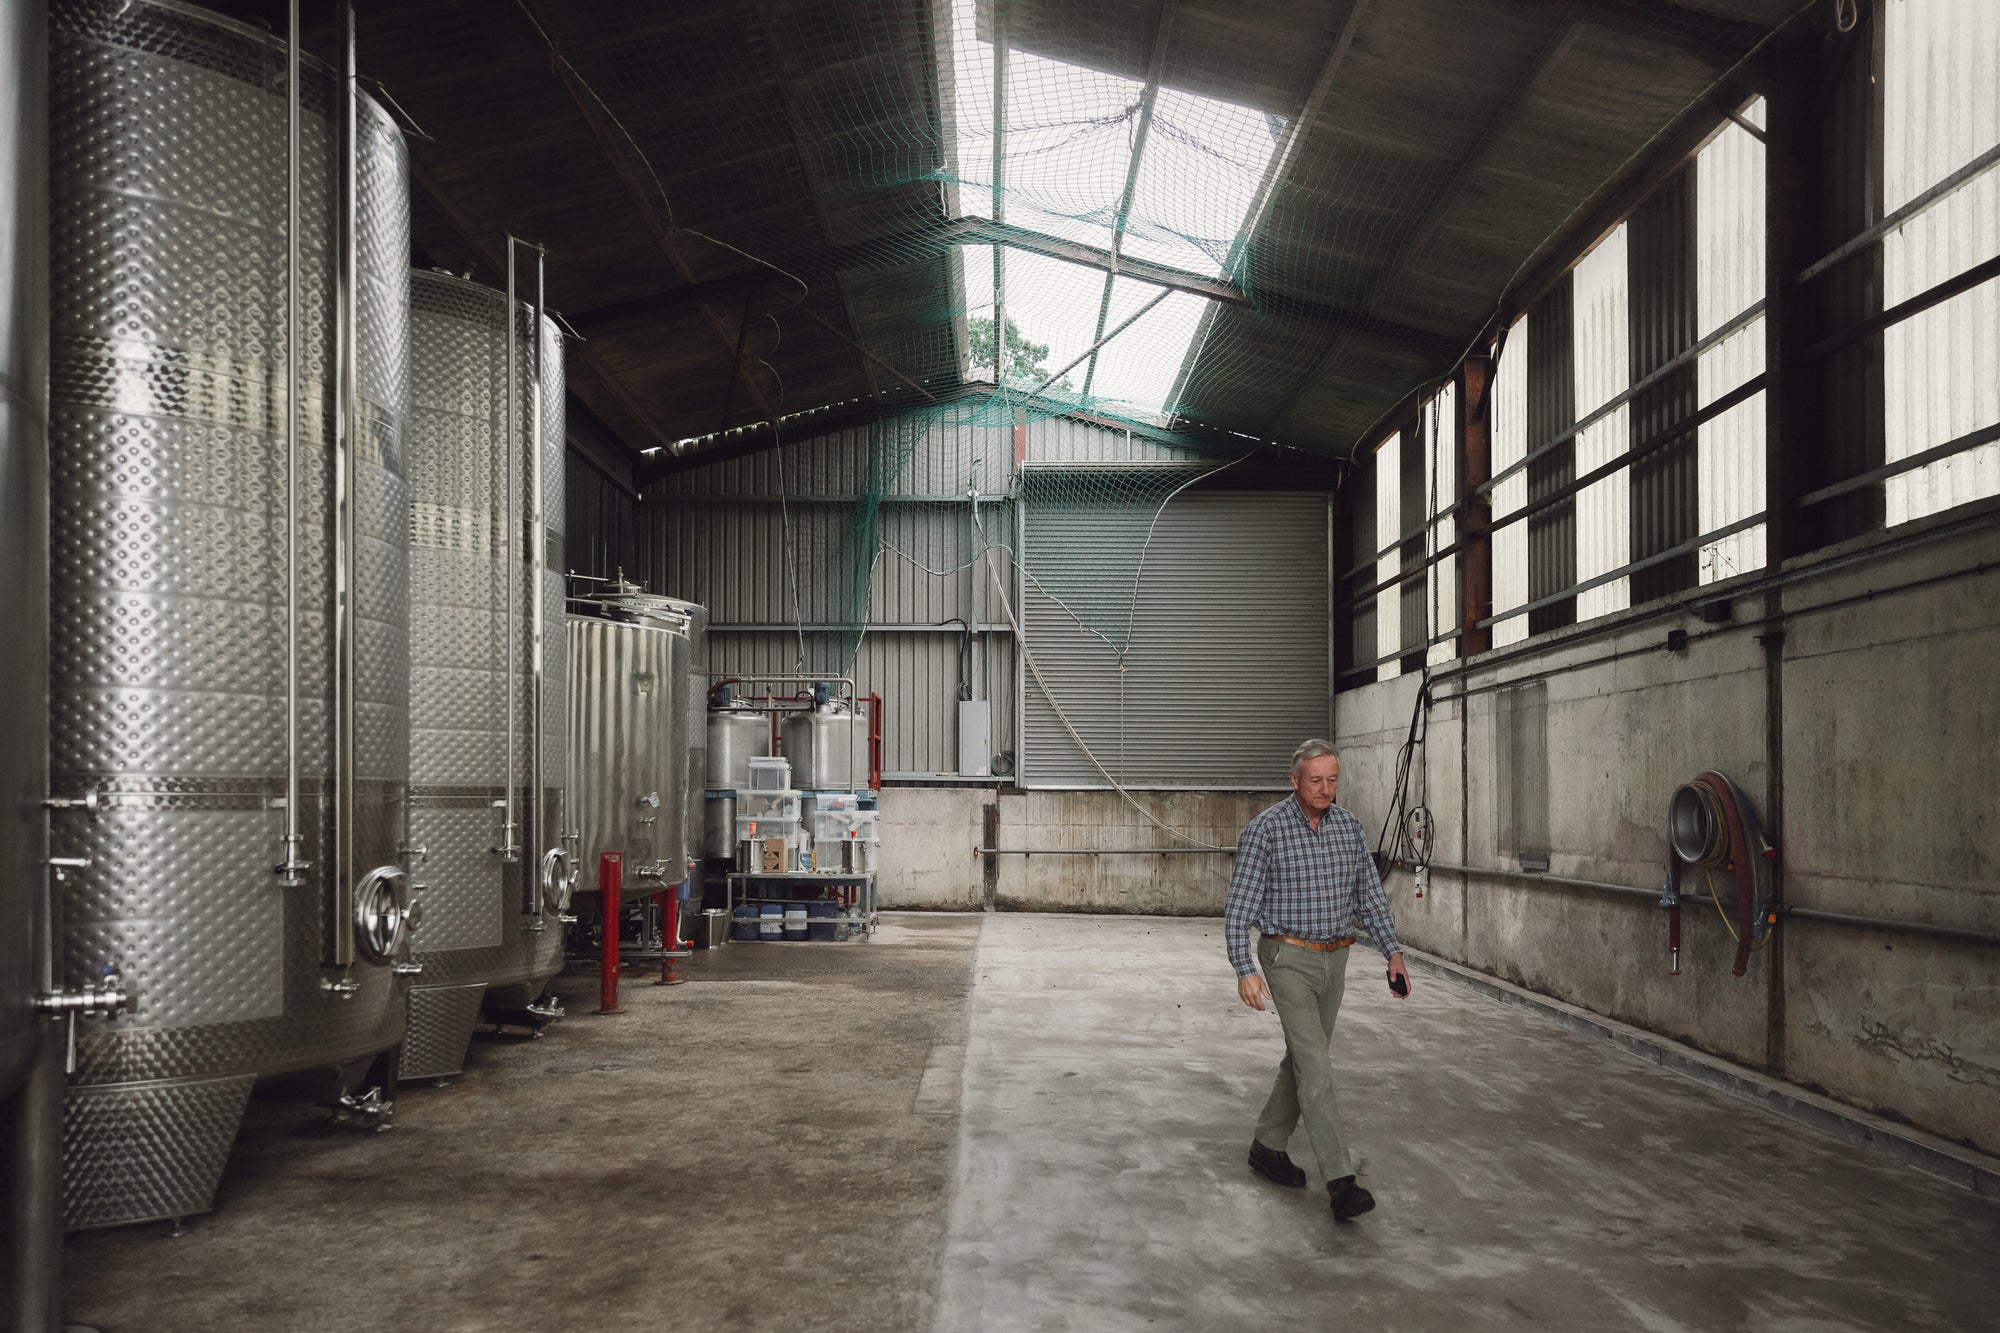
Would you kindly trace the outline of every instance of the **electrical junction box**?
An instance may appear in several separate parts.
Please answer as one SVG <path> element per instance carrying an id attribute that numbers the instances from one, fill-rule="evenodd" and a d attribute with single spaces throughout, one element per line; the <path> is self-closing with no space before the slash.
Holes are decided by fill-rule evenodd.
<path id="1" fill-rule="evenodd" d="M 986 777 L 991 775 L 992 750 L 991 743 L 991 702 L 984 700 L 959 700 L 958 705 L 958 773 L 962 776 Z"/>

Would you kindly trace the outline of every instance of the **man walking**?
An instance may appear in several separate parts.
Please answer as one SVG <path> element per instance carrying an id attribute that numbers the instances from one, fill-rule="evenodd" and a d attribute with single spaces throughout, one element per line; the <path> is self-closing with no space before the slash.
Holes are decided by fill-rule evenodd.
<path id="1" fill-rule="evenodd" d="M 1392 994 L 1407 996 L 1409 979 L 1384 893 L 1359 820 L 1336 802 L 1339 754 L 1331 743 L 1314 738 L 1297 747 L 1290 767 L 1293 796 L 1253 818 L 1241 834 L 1225 908 L 1225 939 L 1241 1002 L 1260 1011 L 1275 1004 L 1287 1049 L 1248 1152 L 1250 1166 L 1280 1185 L 1303 1187 L 1307 1177 L 1284 1149 L 1302 1117 L 1327 1183 L 1334 1219 L 1346 1221 L 1374 1208 L 1373 1194 L 1356 1183 L 1335 1098 L 1329 1043 L 1344 990 L 1348 946 L 1354 943 L 1357 919 L 1387 960 Z M 1249 939 L 1252 928 L 1262 934 L 1255 951 L 1264 975 L 1258 974 Z"/>

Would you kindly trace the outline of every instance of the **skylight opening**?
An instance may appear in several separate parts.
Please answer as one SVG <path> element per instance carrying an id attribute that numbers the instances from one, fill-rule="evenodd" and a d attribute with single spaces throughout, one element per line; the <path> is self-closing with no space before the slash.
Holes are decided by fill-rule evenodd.
<path id="1" fill-rule="evenodd" d="M 1000 218 L 1004 225 L 1207 279 L 1224 278 L 1286 127 L 1282 118 L 1217 100 L 1139 82 L 1011 47 L 1007 54 Z M 1049 396 L 1115 404 L 1131 415 L 1158 420 L 1167 408 L 1205 310 L 1208 298 L 1012 246 L 1000 246 L 1002 285 L 995 287 L 995 246 L 960 246 L 969 342 L 967 377 L 994 383 L 996 294 L 1004 298 L 1006 325 L 1000 340 L 1006 385 L 1026 392 L 1050 380 Z M 978 38 L 976 0 L 953 0 L 955 201 L 959 217 L 994 219 L 993 45 Z"/>

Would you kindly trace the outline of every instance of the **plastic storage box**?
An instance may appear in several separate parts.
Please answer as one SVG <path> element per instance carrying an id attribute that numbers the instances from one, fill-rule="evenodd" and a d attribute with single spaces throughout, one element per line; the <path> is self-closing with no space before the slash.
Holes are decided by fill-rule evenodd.
<path id="1" fill-rule="evenodd" d="M 789 760 L 783 757 L 753 756 L 748 759 L 748 785 L 746 793 L 786 792 L 792 789 L 791 765 Z"/>

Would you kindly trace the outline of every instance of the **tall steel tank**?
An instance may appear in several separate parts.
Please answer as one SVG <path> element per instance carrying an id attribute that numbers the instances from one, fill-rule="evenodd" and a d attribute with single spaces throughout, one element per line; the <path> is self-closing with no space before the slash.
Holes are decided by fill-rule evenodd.
<path id="1" fill-rule="evenodd" d="M 555 919 L 567 902 L 569 871 L 562 806 L 564 764 L 563 593 L 560 556 L 563 512 L 564 373 L 562 340 L 553 322 L 518 300 L 510 339 L 505 293 L 448 275 L 418 270 L 411 275 L 412 394 L 409 450 L 411 558 L 411 841 L 427 854 L 420 873 L 423 926 L 413 945 L 423 972 L 413 984 L 400 1076 L 432 1079 L 459 1072 L 483 1004 L 503 1014 L 553 1018 L 557 1010 L 536 1002 L 564 961 Z"/>
<path id="2" fill-rule="evenodd" d="M 690 617 L 675 620 L 664 613 L 632 617 L 601 603 L 584 603 L 598 614 L 570 614 L 566 627 L 569 679 L 568 744 L 569 810 L 578 834 L 577 892 L 598 895 L 601 854 L 613 851 L 621 856 L 621 901 L 652 895 L 688 877 L 688 844 L 685 834 L 688 769 L 688 711 L 685 705 L 693 652 Z"/>
<path id="3" fill-rule="evenodd" d="M 137 1010 L 85 1032 L 65 1109 L 65 1221 L 72 1229 L 182 1216 L 208 1209 L 248 1095 L 261 1077 L 310 1071 L 327 1096 L 355 1093 L 371 1062 L 403 1037 L 408 929 L 408 503 L 403 474 L 408 388 L 408 163 L 401 133 L 350 79 L 309 61 L 300 80 L 299 386 L 294 417 L 288 385 L 288 89 L 286 47 L 268 34 L 168 0 L 63 0 L 53 7 L 52 786 L 57 798 L 100 801 L 99 812 L 61 811 L 51 833 L 54 854 L 89 858 L 62 891 L 62 970 L 73 987 L 115 964 L 124 972 Z M 357 170 L 339 168 L 350 123 Z"/>

